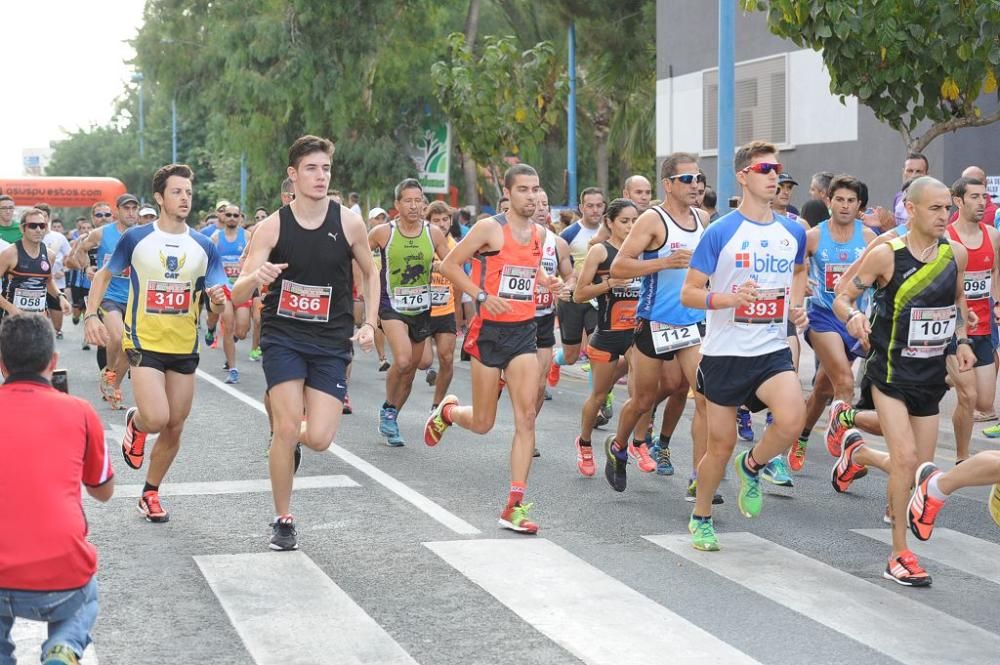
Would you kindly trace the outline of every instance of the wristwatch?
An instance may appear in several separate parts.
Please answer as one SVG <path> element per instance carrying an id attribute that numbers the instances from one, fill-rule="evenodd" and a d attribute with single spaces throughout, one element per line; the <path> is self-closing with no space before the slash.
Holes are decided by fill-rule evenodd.
<path id="1" fill-rule="evenodd" d="M 961 338 L 957 340 L 956 345 L 965 344 L 971 347 L 973 346 L 973 341 L 969 338 Z"/>
<path id="2" fill-rule="evenodd" d="M 485 290 L 481 290 L 476 296 L 476 300 L 477 304 L 483 304 L 487 300 L 488 296 L 487 292 Z"/>

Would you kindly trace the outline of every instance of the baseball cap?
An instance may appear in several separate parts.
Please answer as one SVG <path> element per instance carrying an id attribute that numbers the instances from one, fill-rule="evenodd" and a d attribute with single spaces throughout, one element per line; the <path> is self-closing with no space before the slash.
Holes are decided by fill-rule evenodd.
<path id="1" fill-rule="evenodd" d="M 139 212 L 139 216 L 145 216 L 149 215 L 156 216 L 158 215 L 157 211 L 153 208 L 149 206 L 144 206 Z"/>
<path id="2" fill-rule="evenodd" d="M 370 210 L 368 214 L 368 219 L 370 220 L 380 215 L 387 214 L 383 208 L 379 207 L 375 207 Z"/>
<path id="3" fill-rule="evenodd" d="M 219 200 L 216 204 L 214 208 L 215 211 L 217 211 L 221 208 L 226 207 L 230 207 L 228 206 L 233 205 L 227 200 Z"/>
<path id="4" fill-rule="evenodd" d="M 798 187 L 798 183 L 794 179 L 789 173 L 779 173 L 778 183 L 779 185 L 789 183 Z"/>
<path id="5" fill-rule="evenodd" d="M 118 197 L 116 201 L 116 207 L 120 207 L 127 203 L 135 203 L 137 206 L 139 203 L 138 199 L 133 195 L 129 193 L 125 193 Z"/>

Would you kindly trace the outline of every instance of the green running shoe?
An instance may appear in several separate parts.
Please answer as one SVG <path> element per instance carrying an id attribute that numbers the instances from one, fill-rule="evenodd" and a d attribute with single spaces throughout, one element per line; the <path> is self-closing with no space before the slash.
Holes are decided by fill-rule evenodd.
<path id="1" fill-rule="evenodd" d="M 720 546 L 714 528 L 713 522 L 711 518 L 705 519 L 699 519 L 691 516 L 688 527 L 692 537 L 692 546 L 696 549 L 702 551 L 720 551 Z"/>
<path id="2" fill-rule="evenodd" d="M 985 436 L 989 438 L 1000 438 L 1000 423 L 983 429 L 982 431 Z"/>
<path id="3" fill-rule="evenodd" d="M 738 495 L 738 508 L 745 518 L 754 518 L 760 513 L 762 502 L 759 475 L 752 475 L 745 470 L 744 462 L 750 451 L 745 451 L 734 458 L 733 465 L 740 482 L 740 487 Z"/>

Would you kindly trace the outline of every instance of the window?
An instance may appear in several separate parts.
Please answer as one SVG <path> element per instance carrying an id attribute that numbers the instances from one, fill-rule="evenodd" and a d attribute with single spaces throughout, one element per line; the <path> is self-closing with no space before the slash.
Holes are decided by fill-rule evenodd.
<path id="1" fill-rule="evenodd" d="M 779 145 L 787 143 L 787 128 L 786 55 L 735 64 L 735 144 L 738 146 L 755 139 L 765 140 Z M 703 71 L 703 151 L 718 151 L 718 69 Z"/>

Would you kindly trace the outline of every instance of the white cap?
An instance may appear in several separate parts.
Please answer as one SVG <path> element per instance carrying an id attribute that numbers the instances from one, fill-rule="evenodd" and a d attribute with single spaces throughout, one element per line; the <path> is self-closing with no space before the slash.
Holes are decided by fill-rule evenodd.
<path id="1" fill-rule="evenodd" d="M 153 208 L 149 206 L 144 206 L 139 212 L 139 216 L 145 216 L 149 215 L 156 216 L 158 215 L 157 211 Z"/>
<path id="2" fill-rule="evenodd" d="M 370 220 L 380 215 L 387 215 L 386 211 L 380 207 L 375 207 L 370 210 L 368 214 L 368 219 Z"/>

